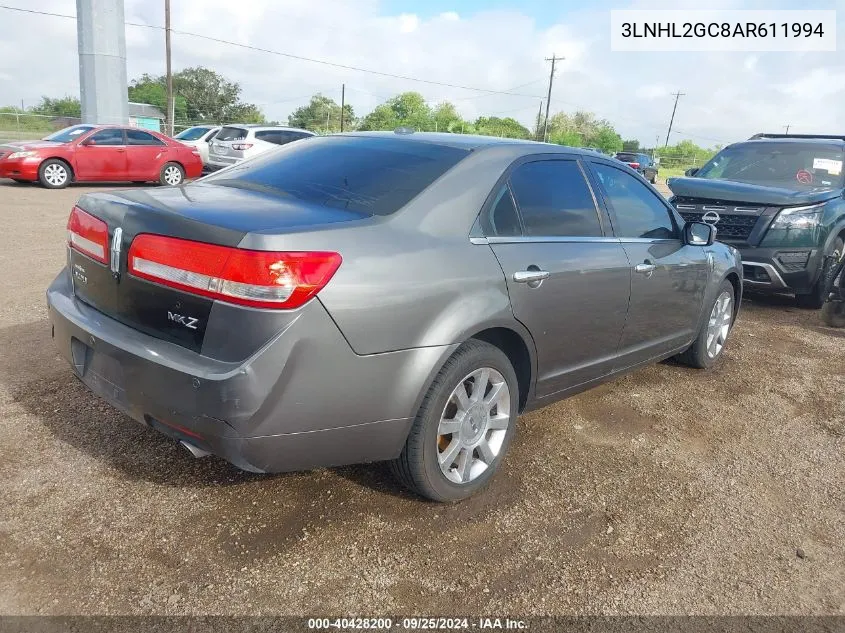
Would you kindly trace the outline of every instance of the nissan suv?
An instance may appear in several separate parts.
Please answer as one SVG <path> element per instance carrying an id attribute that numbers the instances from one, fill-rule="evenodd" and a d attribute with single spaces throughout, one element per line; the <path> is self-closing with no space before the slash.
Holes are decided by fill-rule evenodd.
<path id="1" fill-rule="evenodd" d="M 273 126 L 249 124 L 231 124 L 223 127 L 209 145 L 209 155 L 206 167 L 213 171 L 227 167 L 270 150 L 277 146 L 316 135 L 308 130 L 278 126 Z"/>
<path id="2" fill-rule="evenodd" d="M 686 221 L 707 222 L 717 228 L 717 239 L 738 249 L 742 257 L 744 281 L 748 289 L 767 292 L 793 292 L 800 307 L 820 308 L 825 300 L 824 271 L 842 256 L 845 237 L 845 177 L 842 172 L 845 155 L 845 136 L 815 135 L 757 134 L 747 141 L 733 144 L 725 148 L 699 169 L 688 169 L 685 177 L 671 178 L 667 183 L 673 194 L 670 201 Z"/>

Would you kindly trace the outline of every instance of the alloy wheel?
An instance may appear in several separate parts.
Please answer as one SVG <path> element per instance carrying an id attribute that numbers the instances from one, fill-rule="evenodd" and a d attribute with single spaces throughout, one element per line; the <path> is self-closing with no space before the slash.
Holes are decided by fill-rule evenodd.
<path id="1" fill-rule="evenodd" d="M 179 168 L 173 165 L 167 166 L 164 171 L 164 178 L 166 183 L 172 186 L 178 185 L 182 180 L 182 174 Z"/>
<path id="2" fill-rule="evenodd" d="M 731 295 L 728 291 L 723 291 L 716 300 L 713 307 L 708 321 L 706 347 L 708 356 L 713 359 L 720 354 L 726 342 L 730 329 L 733 314 L 732 307 L 733 299 Z"/>
<path id="3" fill-rule="evenodd" d="M 437 437 L 438 462 L 443 475 L 453 483 L 466 484 L 476 479 L 490 467 L 501 452 L 510 422 L 511 395 L 506 380 L 500 372 L 490 367 L 483 367 L 472 372 L 459 382 L 450 395 L 445 406 L 438 426 Z"/>
<path id="4" fill-rule="evenodd" d="M 64 185 L 68 178 L 68 173 L 66 168 L 60 164 L 56 163 L 53 163 L 46 166 L 44 170 L 44 178 L 51 186 L 58 187 Z"/>

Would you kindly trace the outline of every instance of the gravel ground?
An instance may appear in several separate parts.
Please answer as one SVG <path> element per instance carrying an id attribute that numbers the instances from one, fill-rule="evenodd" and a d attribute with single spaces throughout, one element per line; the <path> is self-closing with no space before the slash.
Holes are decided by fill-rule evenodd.
<path id="1" fill-rule="evenodd" d="M 504 469 L 484 493 L 459 505 L 443 506 L 420 501 L 397 488 L 383 464 L 273 476 L 246 475 L 214 457 L 200 460 L 97 400 L 74 379 L 51 345 L 43 291 L 64 263 L 65 220 L 74 200 L 91 187 L 52 191 L 0 181 L 0 216 L 6 229 L 0 234 L 0 425 L 0 614 L 472 614 L 845 614 L 845 332 L 822 328 L 818 313 L 798 310 L 786 299 L 748 298 L 719 366 L 707 373 L 664 362 L 522 418 Z"/>

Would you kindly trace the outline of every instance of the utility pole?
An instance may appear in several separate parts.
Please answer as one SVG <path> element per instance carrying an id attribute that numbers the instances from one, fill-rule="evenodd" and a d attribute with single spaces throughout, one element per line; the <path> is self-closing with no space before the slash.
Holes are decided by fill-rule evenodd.
<path id="1" fill-rule="evenodd" d="M 788 123 L 785 127 L 785 134 L 789 134 L 789 129 L 791 125 L 789 124 Z"/>
<path id="2" fill-rule="evenodd" d="M 171 21 L 170 0 L 165 0 L 165 30 L 166 64 L 167 118 L 167 134 L 172 137 L 174 134 L 174 102 L 172 76 L 171 57 Z"/>
<path id="3" fill-rule="evenodd" d="M 345 96 L 345 82 L 342 86 L 341 112 L 340 113 L 340 132 L 344 132 L 344 118 Z"/>
<path id="4" fill-rule="evenodd" d="M 678 102 L 679 96 L 685 96 L 685 93 L 676 92 L 674 93 L 675 99 L 672 115 L 670 121 L 666 139 L 664 147 L 668 147 L 669 136 L 670 136 L 675 114 Z"/>
<path id="5" fill-rule="evenodd" d="M 554 53 L 552 58 L 546 58 L 546 61 L 551 61 L 551 67 L 545 113 L 545 117 L 543 129 L 543 141 L 547 141 L 548 124 L 549 112 L 552 88 L 556 61 L 566 59 L 563 57 L 558 57 Z"/>
<path id="6" fill-rule="evenodd" d="M 543 105 L 542 99 L 539 106 L 536 125 L 535 132 L 535 140 L 541 140 L 540 131 L 540 126 L 542 117 Z"/>

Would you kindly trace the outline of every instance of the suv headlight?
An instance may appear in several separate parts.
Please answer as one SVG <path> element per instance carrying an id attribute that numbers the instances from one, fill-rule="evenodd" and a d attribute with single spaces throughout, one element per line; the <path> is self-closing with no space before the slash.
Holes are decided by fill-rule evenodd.
<path id="1" fill-rule="evenodd" d="M 771 226 L 772 229 L 804 229 L 815 228 L 820 223 L 820 219 L 823 212 L 824 203 L 807 206 L 788 208 L 781 210 L 776 217 Z"/>
<path id="2" fill-rule="evenodd" d="M 20 152 L 15 152 L 9 155 L 6 159 L 15 159 L 24 158 L 36 155 L 37 152 L 33 151 L 18 151 Z"/>

